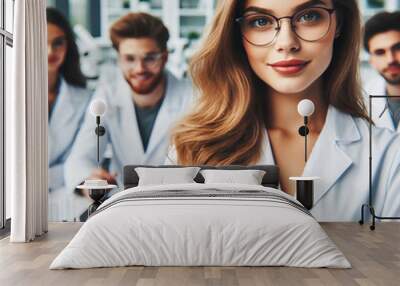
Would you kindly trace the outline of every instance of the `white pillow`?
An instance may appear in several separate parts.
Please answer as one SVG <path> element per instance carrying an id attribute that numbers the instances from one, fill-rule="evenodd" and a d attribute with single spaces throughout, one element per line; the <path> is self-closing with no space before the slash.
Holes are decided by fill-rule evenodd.
<path id="1" fill-rule="evenodd" d="M 171 168 L 154 168 L 138 167 L 134 169 L 137 173 L 139 178 L 138 186 L 155 185 L 174 184 L 195 183 L 194 179 L 201 168 L 197 167 L 193 167 Z"/>
<path id="2" fill-rule="evenodd" d="M 200 171 L 205 180 L 205 183 L 228 183 L 241 184 L 258 185 L 262 185 L 262 180 L 266 172 L 262 170 L 224 170 L 208 169 Z"/>

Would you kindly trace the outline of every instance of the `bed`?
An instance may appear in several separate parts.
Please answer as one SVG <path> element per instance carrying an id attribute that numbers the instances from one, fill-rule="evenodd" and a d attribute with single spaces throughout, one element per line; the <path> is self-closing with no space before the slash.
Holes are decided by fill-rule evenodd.
<path id="1" fill-rule="evenodd" d="M 103 203 L 81 228 L 74 238 L 50 265 L 50 269 L 112 267 L 138 265 L 151 266 L 272 266 L 350 268 L 350 264 L 343 254 L 330 239 L 315 219 L 300 203 L 290 196 L 277 189 L 279 174 L 277 166 L 238 166 L 221 167 L 217 169 L 240 170 L 256 169 L 265 171 L 260 185 L 254 185 L 231 183 L 204 183 L 204 179 L 199 172 L 192 183 L 148 185 L 138 186 L 139 178 L 136 167 L 150 168 L 159 166 L 131 166 L 124 168 L 124 190 L 116 194 Z M 206 166 L 198 166 L 203 170 L 217 168 Z M 178 168 L 181 166 L 163 166 L 163 168 Z"/>

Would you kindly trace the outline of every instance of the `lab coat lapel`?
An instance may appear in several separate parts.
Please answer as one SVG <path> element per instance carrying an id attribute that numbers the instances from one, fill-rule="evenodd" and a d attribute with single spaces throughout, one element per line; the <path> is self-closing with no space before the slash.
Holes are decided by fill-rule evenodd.
<path id="1" fill-rule="evenodd" d="M 132 91 L 128 83 L 122 77 L 119 79 L 118 90 L 119 96 L 122 97 L 118 100 L 115 100 L 109 103 L 111 105 L 109 117 L 110 119 L 109 126 L 110 130 L 113 134 L 113 137 L 120 148 L 115 148 L 114 152 L 120 152 L 118 157 L 130 163 L 143 163 L 145 156 L 141 137 L 136 116 L 132 95 Z M 115 118 L 114 121 L 110 118 Z"/>
<path id="2" fill-rule="evenodd" d="M 373 118 L 375 124 L 379 127 L 384 127 L 388 128 L 393 131 L 394 131 L 394 124 L 391 115 L 387 106 L 387 99 L 385 98 L 373 98 L 372 101 L 372 120 Z"/>
<path id="3" fill-rule="evenodd" d="M 321 178 L 314 183 L 314 204 L 316 204 L 332 187 L 341 177 L 352 164 L 353 162 L 350 156 L 346 152 L 346 146 L 349 144 L 361 139 L 359 131 L 353 119 L 350 115 L 342 113 L 332 106 L 329 108 L 325 124 L 314 146 L 310 157 L 304 169 L 303 176 L 317 176 Z"/>
<path id="4" fill-rule="evenodd" d="M 347 154 L 346 145 L 362 139 L 353 118 L 349 115 L 341 113 L 333 107 L 329 107 L 326 122 L 317 141 L 314 146 L 310 157 L 303 172 L 303 176 L 317 176 L 321 178 L 315 181 L 314 186 L 314 204 L 316 204 L 333 186 L 353 163 L 351 157 Z M 258 164 L 264 165 L 275 164 L 275 162 L 267 132 L 265 132 L 262 152 Z M 347 125 L 347 129 L 342 127 Z"/>
<path id="5" fill-rule="evenodd" d="M 274 157 L 272 151 L 272 147 L 271 147 L 268 135 L 268 133 L 265 129 L 263 140 L 261 154 L 260 159 L 257 164 L 262 165 L 275 165 L 275 162 Z"/>
<path id="6" fill-rule="evenodd" d="M 61 84 L 56 103 L 52 112 L 52 116 L 49 125 L 49 162 L 52 163 L 58 160 L 64 154 L 65 150 L 69 148 L 75 136 L 75 131 L 77 127 L 72 121 L 74 116 L 75 110 L 74 100 L 75 98 L 65 81 L 61 78 Z"/>
<path id="7" fill-rule="evenodd" d="M 375 124 L 379 127 L 387 128 L 395 132 L 395 128 L 393 120 L 388 108 L 387 107 L 387 98 L 372 98 L 372 110 L 371 115 L 373 120 Z M 369 95 L 373 95 L 377 96 L 386 94 L 386 83 L 383 78 L 379 78 L 379 80 L 372 81 L 367 87 L 367 99 L 366 103 L 369 111 Z M 400 131 L 400 129 L 397 130 Z"/>
<path id="8" fill-rule="evenodd" d="M 176 118 L 176 114 L 178 113 L 179 101 L 178 103 L 180 97 L 175 94 L 176 90 L 174 88 L 176 79 L 175 79 L 168 73 L 166 73 L 166 89 L 164 98 L 156 119 L 149 141 L 148 147 L 145 156 L 151 156 L 152 152 L 155 151 L 160 144 L 164 140 L 170 140 L 168 134 L 173 126 L 172 124 Z"/>

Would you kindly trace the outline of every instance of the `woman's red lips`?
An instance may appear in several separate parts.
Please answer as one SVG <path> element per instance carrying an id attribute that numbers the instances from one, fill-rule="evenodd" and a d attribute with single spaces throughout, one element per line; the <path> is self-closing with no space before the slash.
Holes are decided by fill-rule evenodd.
<path id="1" fill-rule="evenodd" d="M 58 57 L 48 57 L 48 63 L 54 63 L 58 62 Z"/>
<path id="2" fill-rule="evenodd" d="M 304 65 L 308 63 L 307 61 L 297 60 L 288 60 L 286 61 L 281 61 L 271 64 L 270 65 L 274 67 L 286 67 L 295 66 Z"/>
<path id="3" fill-rule="evenodd" d="M 276 62 L 272 64 L 269 64 L 274 70 L 284 75 L 290 75 L 295 74 L 299 72 L 304 69 L 304 67 L 311 61 L 305 61 L 293 59 L 294 60 L 289 60 Z"/>

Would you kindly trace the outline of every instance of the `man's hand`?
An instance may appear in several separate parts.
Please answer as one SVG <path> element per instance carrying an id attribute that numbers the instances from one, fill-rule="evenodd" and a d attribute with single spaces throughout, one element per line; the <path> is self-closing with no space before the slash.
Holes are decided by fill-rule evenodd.
<path id="1" fill-rule="evenodd" d="M 91 174 L 87 179 L 100 179 L 107 180 L 108 184 L 117 184 L 116 177 L 117 177 L 117 173 L 110 173 L 105 170 L 101 168 L 97 169 L 94 169 Z M 80 195 L 84 196 L 90 199 L 89 193 L 88 189 L 83 189 L 79 191 Z"/>
<path id="2" fill-rule="evenodd" d="M 116 177 L 117 177 L 117 173 L 110 173 L 107 171 L 101 168 L 100 168 L 92 171 L 92 172 L 88 179 L 99 179 L 108 180 L 106 181 L 110 184 L 117 184 Z"/>

